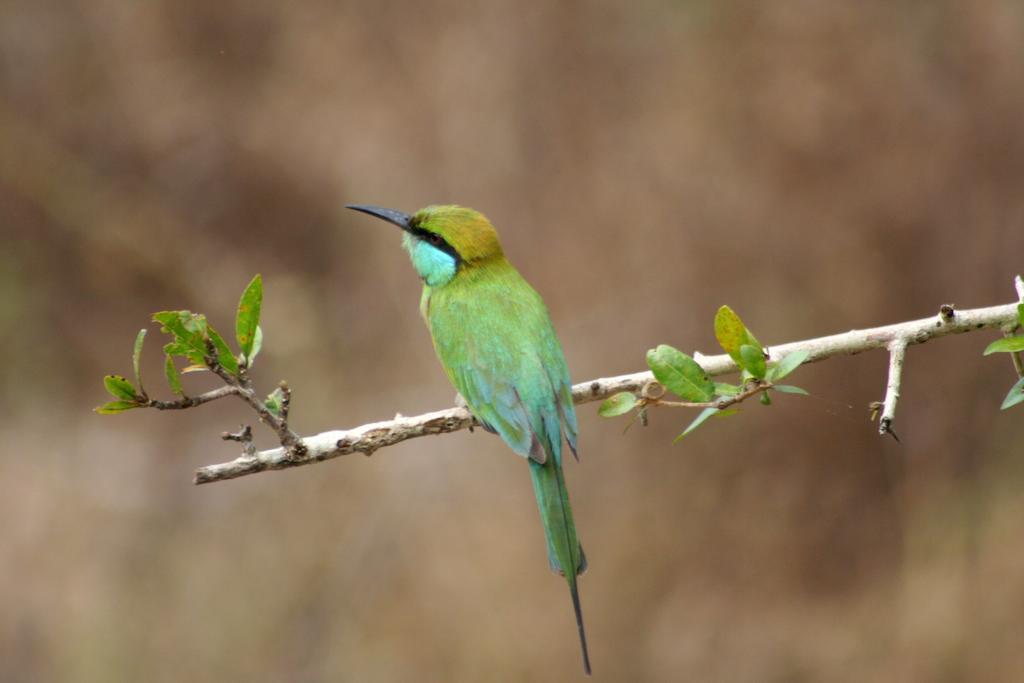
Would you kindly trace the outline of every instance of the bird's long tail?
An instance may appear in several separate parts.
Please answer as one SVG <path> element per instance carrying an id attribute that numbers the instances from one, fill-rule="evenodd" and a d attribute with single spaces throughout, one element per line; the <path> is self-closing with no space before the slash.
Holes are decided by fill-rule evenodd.
<path id="1" fill-rule="evenodd" d="M 531 476 L 547 542 L 549 560 L 552 570 L 561 574 L 566 578 L 571 594 L 579 635 L 585 673 L 589 675 L 591 670 L 579 595 L 577 577 L 585 571 L 587 565 L 585 555 L 577 537 L 561 465 L 556 457 L 548 457 L 544 465 L 530 460 Z"/>

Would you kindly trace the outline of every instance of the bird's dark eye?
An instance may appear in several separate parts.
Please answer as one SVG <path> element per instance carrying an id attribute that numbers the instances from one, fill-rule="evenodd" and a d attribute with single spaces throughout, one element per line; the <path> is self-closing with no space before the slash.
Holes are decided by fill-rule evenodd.
<path id="1" fill-rule="evenodd" d="M 435 246 L 440 246 L 443 242 L 441 236 L 435 233 L 430 233 L 427 238 L 430 243 Z"/>

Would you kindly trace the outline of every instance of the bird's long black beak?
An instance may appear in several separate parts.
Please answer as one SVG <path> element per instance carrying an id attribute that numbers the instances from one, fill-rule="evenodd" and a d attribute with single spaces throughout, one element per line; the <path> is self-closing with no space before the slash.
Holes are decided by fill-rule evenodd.
<path id="1" fill-rule="evenodd" d="M 410 231 L 412 228 L 410 215 L 403 212 L 392 209 L 369 205 L 346 205 L 347 208 L 368 214 L 396 225 L 406 231 Z"/>

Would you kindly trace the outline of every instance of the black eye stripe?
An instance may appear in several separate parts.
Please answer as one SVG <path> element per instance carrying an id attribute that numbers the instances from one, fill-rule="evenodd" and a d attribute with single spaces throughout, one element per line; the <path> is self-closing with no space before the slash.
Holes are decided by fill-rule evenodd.
<path id="1" fill-rule="evenodd" d="M 462 259 L 458 252 L 440 235 L 416 226 L 410 228 L 411 233 L 418 238 L 426 241 L 432 245 L 448 254 L 454 258 L 457 264 L 461 264 Z"/>

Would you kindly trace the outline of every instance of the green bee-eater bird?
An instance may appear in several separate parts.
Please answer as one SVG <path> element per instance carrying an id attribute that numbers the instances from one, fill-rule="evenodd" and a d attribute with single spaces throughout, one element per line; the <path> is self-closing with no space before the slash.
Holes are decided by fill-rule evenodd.
<path id="1" fill-rule="evenodd" d="M 403 244 L 424 284 L 420 310 L 429 328 L 438 357 L 450 379 L 484 429 L 498 434 L 516 453 L 527 458 L 546 539 L 551 568 L 566 578 L 573 602 L 586 674 L 591 673 L 576 577 L 586 569 L 586 559 L 578 541 L 561 464 L 563 435 L 576 458 L 577 426 L 567 365 L 542 299 L 506 259 L 493 226 L 480 212 L 455 205 L 430 206 L 411 214 L 374 206 L 348 205 L 352 209 L 392 222 L 403 230 Z"/>

